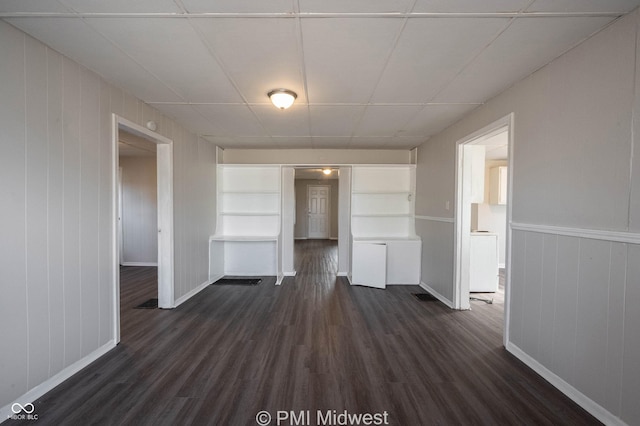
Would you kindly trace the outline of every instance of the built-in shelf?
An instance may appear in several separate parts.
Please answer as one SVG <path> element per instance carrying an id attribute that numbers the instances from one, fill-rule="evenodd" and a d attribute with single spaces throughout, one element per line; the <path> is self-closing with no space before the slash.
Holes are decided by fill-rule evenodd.
<path id="1" fill-rule="evenodd" d="M 411 214 L 397 213 L 369 213 L 367 214 L 352 214 L 352 217 L 413 217 L 413 215 Z"/>
<path id="2" fill-rule="evenodd" d="M 411 191 L 406 190 L 390 191 L 385 191 L 369 190 L 367 191 L 352 191 L 353 196 L 354 195 L 388 195 L 399 194 L 410 195 Z"/>
<path id="3" fill-rule="evenodd" d="M 278 216 L 281 214 L 278 212 L 267 212 L 263 213 L 259 212 L 221 212 L 220 215 L 239 216 Z"/>
<path id="4" fill-rule="evenodd" d="M 225 275 L 279 275 L 278 268 L 281 199 L 280 192 L 280 166 L 268 165 L 225 165 L 218 165 L 218 208 L 216 234 L 210 237 L 210 276 Z"/>
<path id="5" fill-rule="evenodd" d="M 214 235 L 210 237 L 210 241 L 245 241 L 249 242 L 272 241 L 277 241 L 279 237 L 275 235 L 271 236 L 249 236 L 227 235 Z"/>
<path id="6" fill-rule="evenodd" d="M 256 194 L 274 194 L 279 195 L 281 191 L 273 191 L 269 190 L 259 191 L 251 191 L 225 190 L 221 190 L 222 194 L 249 194 L 247 195 Z"/>
<path id="7" fill-rule="evenodd" d="M 353 240 L 352 267 L 352 283 L 379 287 L 388 284 L 419 284 L 421 241 L 415 234 L 414 198 L 415 188 L 415 166 L 359 166 L 352 169 L 351 231 Z M 385 265 L 378 272 L 371 274 L 379 265 Z M 384 275 L 380 284 L 380 272 Z"/>

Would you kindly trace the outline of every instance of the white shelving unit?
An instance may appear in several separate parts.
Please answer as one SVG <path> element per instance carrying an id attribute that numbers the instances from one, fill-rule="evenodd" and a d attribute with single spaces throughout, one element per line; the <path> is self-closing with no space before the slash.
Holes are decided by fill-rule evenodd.
<path id="1" fill-rule="evenodd" d="M 421 240 L 415 235 L 415 166 L 353 166 L 352 174 L 351 228 L 353 241 L 353 261 L 351 278 L 352 284 L 357 284 L 381 287 L 380 280 L 385 284 L 420 284 L 420 264 Z M 382 280 L 371 277 L 371 271 L 383 271 L 385 275 Z M 385 249 L 371 247 L 383 245 Z"/>
<path id="2" fill-rule="evenodd" d="M 210 279 L 223 275 L 279 275 L 278 266 L 278 248 L 281 215 L 280 166 L 266 165 L 218 165 L 218 209 L 216 233 L 210 237 Z"/>

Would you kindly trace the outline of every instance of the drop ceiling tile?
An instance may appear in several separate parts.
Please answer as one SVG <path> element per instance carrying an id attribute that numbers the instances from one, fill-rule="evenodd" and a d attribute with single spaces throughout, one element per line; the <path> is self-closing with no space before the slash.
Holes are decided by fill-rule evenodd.
<path id="1" fill-rule="evenodd" d="M 180 13 L 181 9 L 176 4 L 173 0 L 137 0 L 133 1 L 129 0 L 58 0 L 62 3 L 77 12 L 84 13 L 88 12 L 99 13 Z"/>
<path id="2" fill-rule="evenodd" d="M 630 11 L 640 5 L 640 1 L 636 0 L 537 0 L 526 10 L 530 12 L 606 12 L 625 13 Z"/>
<path id="3" fill-rule="evenodd" d="M 361 137 L 352 137 L 350 144 L 350 148 L 363 149 L 377 149 L 386 148 L 389 143 L 393 140 L 393 137 L 372 137 L 364 136 L 366 137 L 359 136 Z"/>
<path id="4" fill-rule="evenodd" d="M 500 12 L 515 12 L 520 11 L 530 3 L 530 0 L 485 0 L 481 1 L 475 0 L 417 0 L 413 12 L 477 12 L 481 13 Z"/>
<path id="5" fill-rule="evenodd" d="M 413 2 L 412 0 L 351 0 L 347 1 L 341 0 L 299 0 L 300 12 L 307 13 L 361 13 L 365 12 L 372 13 L 397 12 L 407 12 Z"/>
<path id="6" fill-rule="evenodd" d="M 350 137 L 312 137 L 313 148 L 320 149 L 343 149 L 350 148 Z"/>
<path id="7" fill-rule="evenodd" d="M 71 11 L 68 8 L 56 1 L 28 0 L 2 0 L 0 3 L 0 13 L 66 13 Z"/>
<path id="8" fill-rule="evenodd" d="M 311 136 L 343 136 L 350 137 L 353 131 L 364 111 L 365 106 L 309 106 L 310 113 L 311 131 Z"/>
<path id="9" fill-rule="evenodd" d="M 208 0 L 182 0 L 182 4 L 184 5 L 188 12 L 193 13 L 286 13 L 293 12 L 294 1 L 290 0 L 218 0 L 214 1 Z"/>
<path id="10" fill-rule="evenodd" d="M 190 131 L 197 134 L 210 135 L 220 135 L 225 133 L 223 130 L 210 120 L 197 111 L 194 106 L 190 105 L 160 104 L 154 104 L 153 107 L 157 109 L 167 116 L 172 118 L 177 122 Z"/>
<path id="11" fill-rule="evenodd" d="M 278 148 L 270 138 L 266 137 L 235 137 L 225 145 L 220 147 L 227 149 L 271 149 Z"/>
<path id="12" fill-rule="evenodd" d="M 85 19 L 86 22 L 114 43 L 124 52 L 133 58 L 142 66 L 151 72 L 188 102 L 241 102 L 241 98 L 209 51 L 186 19 L 143 18 L 100 18 L 98 19 Z"/>
<path id="13" fill-rule="evenodd" d="M 309 102 L 314 103 L 342 102 L 359 103 L 367 102 L 371 96 L 402 24 L 403 20 L 394 18 L 380 19 L 365 18 L 353 19 L 302 19 L 302 26 L 305 63 L 307 75 Z"/>
<path id="14" fill-rule="evenodd" d="M 248 107 L 244 105 L 196 105 L 193 107 L 210 122 L 222 131 L 215 136 L 246 137 L 269 137 L 260 123 L 256 118 Z"/>
<path id="15" fill-rule="evenodd" d="M 510 19 L 485 18 L 437 19 L 409 19 L 373 96 L 373 102 L 412 103 L 428 102 L 447 83 L 509 23 Z"/>
<path id="16" fill-rule="evenodd" d="M 401 138 L 406 137 L 417 137 L 425 139 L 445 129 L 445 128 L 461 119 L 478 105 L 428 105 L 421 111 L 408 123 L 403 131 L 399 132 L 397 136 Z"/>
<path id="17" fill-rule="evenodd" d="M 292 148 L 296 149 L 303 148 L 312 148 L 313 146 L 312 138 L 307 136 L 308 137 L 275 137 L 271 138 L 275 147 L 280 148 Z"/>
<path id="18" fill-rule="evenodd" d="M 266 18 L 256 19 L 241 18 L 233 19 L 204 19 L 192 19 L 192 24 L 199 31 L 215 53 L 248 102 L 268 102 L 267 93 L 276 88 L 286 88 L 298 93 L 297 103 L 306 103 L 301 67 L 302 62 L 297 43 L 298 33 L 295 19 L 270 19 Z"/>
<path id="19" fill-rule="evenodd" d="M 352 135 L 357 136 L 369 136 L 380 137 L 384 136 L 389 137 L 393 136 L 407 124 L 423 107 L 421 106 L 403 106 L 391 105 L 379 106 L 368 106 L 357 128 Z"/>
<path id="20" fill-rule="evenodd" d="M 453 80 L 451 84 L 433 99 L 438 102 L 484 102 L 551 61 L 592 34 L 612 20 L 612 18 L 594 17 L 558 17 L 554 18 L 519 18 L 486 49 L 461 73 Z"/>
<path id="21" fill-rule="evenodd" d="M 303 105 L 295 104 L 287 110 L 280 110 L 269 104 L 267 105 L 255 105 L 251 107 L 262 123 L 267 132 L 272 136 L 310 136 L 309 113 L 307 106 Z"/>
<path id="22" fill-rule="evenodd" d="M 402 149 L 411 149 L 415 147 L 419 146 L 428 140 L 428 137 L 394 137 L 390 143 L 388 143 L 387 148 Z"/>
<path id="23" fill-rule="evenodd" d="M 174 92 L 124 54 L 86 24 L 84 20 L 59 18 L 14 18 L 7 21 L 13 25 L 45 43 L 57 51 L 99 74 L 116 86 L 124 89 L 141 99 L 149 101 L 178 102 L 184 100 Z"/>

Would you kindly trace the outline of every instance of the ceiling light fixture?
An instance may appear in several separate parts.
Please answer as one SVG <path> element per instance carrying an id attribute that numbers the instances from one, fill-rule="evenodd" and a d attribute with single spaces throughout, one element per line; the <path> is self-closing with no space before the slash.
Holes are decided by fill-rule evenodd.
<path id="1" fill-rule="evenodd" d="M 276 89 L 269 92 L 268 95 L 273 105 L 282 110 L 289 108 L 294 102 L 297 97 L 296 93 L 290 90 L 286 89 Z"/>
<path id="2" fill-rule="evenodd" d="M 332 170 L 327 168 L 328 169 L 323 169 L 323 173 L 326 175 L 330 175 L 332 172 Z"/>

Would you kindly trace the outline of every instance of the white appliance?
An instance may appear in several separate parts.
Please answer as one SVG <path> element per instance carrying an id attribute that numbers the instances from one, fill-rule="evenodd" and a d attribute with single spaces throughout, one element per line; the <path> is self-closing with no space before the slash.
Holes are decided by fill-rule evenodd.
<path id="1" fill-rule="evenodd" d="M 469 292 L 496 292 L 498 289 L 499 276 L 498 265 L 498 238 L 497 234 L 485 232 L 471 232 L 470 245 L 470 273 Z"/>

